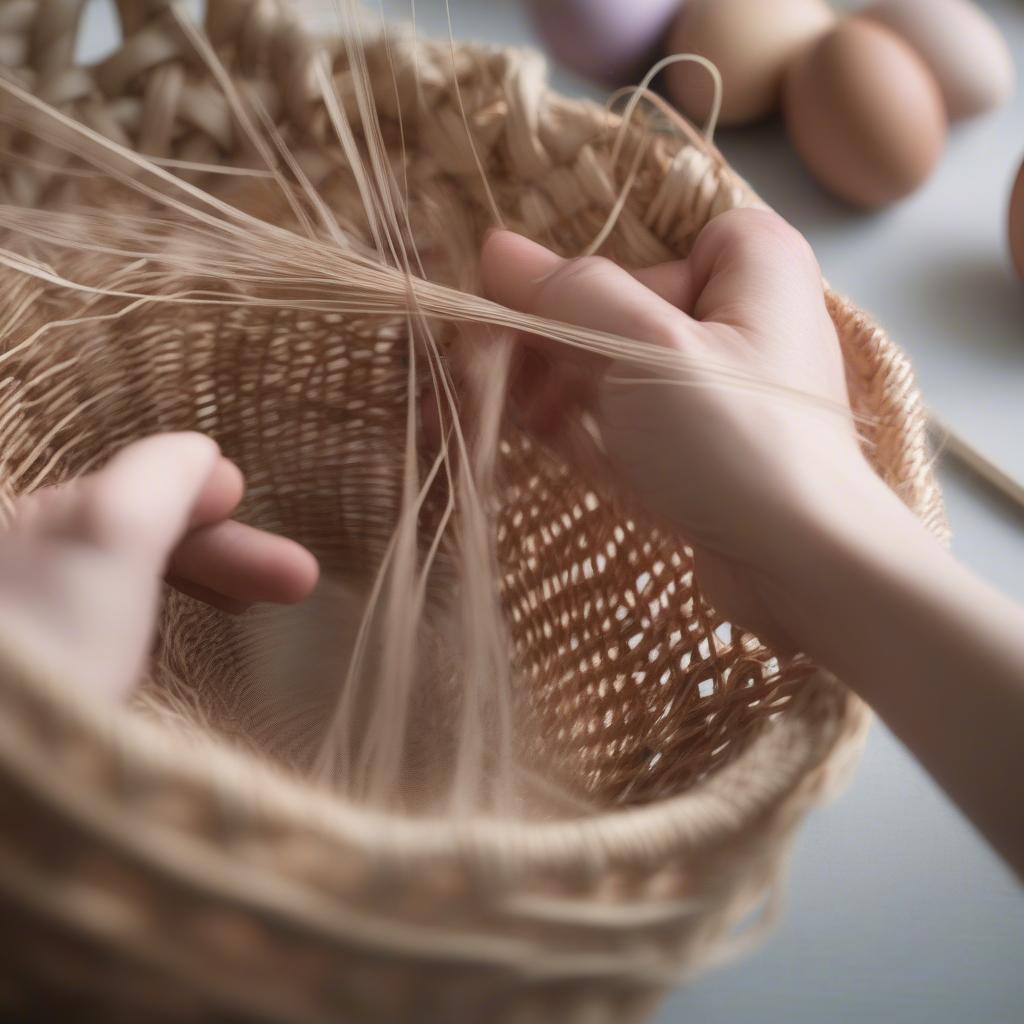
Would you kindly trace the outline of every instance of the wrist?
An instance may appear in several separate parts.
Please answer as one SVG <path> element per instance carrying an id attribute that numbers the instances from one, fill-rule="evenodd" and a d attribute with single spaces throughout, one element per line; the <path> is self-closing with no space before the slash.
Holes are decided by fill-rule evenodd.
<path id="1" fill-rule="evenodd" d="M 860 670 L 856 660 L 872 645 L 858 642 L 857 637 L 878 636 L 879 620 L 904 605 L 910 594 L 938 586 L 937 576 L 956 565 L 914 515 L 884 483 L 871 472 L 870 479 L 836 477 L 828 488 L 818 487 L 815 498 L 804 505 L 800 516 L 790 524 L 784 541 L 777 546 L 775 563 L 770 573 L 775 589 L 774 601 L 779 626 L 794 646 L 853 684 L 851 676 Z"/>

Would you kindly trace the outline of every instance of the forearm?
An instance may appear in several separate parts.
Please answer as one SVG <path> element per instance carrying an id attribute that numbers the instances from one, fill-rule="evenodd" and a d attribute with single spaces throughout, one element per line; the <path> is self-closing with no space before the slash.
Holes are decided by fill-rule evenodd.
<path id="1" fill-rule="evenodd" d="M 1024 878 L 1024 611 L 971 574 L 936 543 L 894 499 L 878 503 L 866 521 L 837 520 L 830 528 L 808 531 L 800 553 L 799 581 L 787 588 L 788 630 L 801 648 L 862 695 L 1019 874 Z"/>

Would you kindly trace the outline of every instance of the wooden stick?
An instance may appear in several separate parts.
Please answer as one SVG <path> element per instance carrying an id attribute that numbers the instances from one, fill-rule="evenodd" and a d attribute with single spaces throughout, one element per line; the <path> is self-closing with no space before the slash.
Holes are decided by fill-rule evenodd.
<path id="1" fill-rule="evenodd" d="M 939 454 L 948 454 L 1015 505 L 1019 510 L 1024 511 L 1024 485 L 989 459 L 936 417 L 930 413 L 930 423 L 939 445 Z"/>

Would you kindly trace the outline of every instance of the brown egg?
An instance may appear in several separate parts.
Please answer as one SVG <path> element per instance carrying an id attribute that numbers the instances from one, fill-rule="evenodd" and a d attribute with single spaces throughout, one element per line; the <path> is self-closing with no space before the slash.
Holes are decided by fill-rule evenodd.
<path id="1" fill-rule="evenodd" d="M 937 83 L 919 56 L 893 32 L 871 21 L 854 17 L 843 21 L 805 53 L 787 72 L 784 91 L 784 106 L 787 128 L 792 142 L 812 173 L 833 193 L 855 205 L 867 208 L 881 207 L 908 195 L 924 182 L 942 154 L 948 127 L 943 101 Z"/>
<path id="2" fill-rule="evenodd" d="M 751 122 L 777 109 L 785 67 L 809 44 L 835 24 L 835 15 L 824 0 L 690 0 L 685 2 L 670 31 L 667 41 L 668 53 L 697 53 L 714 62 L 721 74 L 724 88 L 721 124 L 729 125 Z M 673 102 L 694 121 L 704 121 L 710 109 L 713 91 L 707 70 L 691 63 L 679 63 L 666 69 L 666 88 Z"/>
<path id="3" fill-rule="evenodd" d="M 1016 75 L 1012 55 L 997 26 L 978 5 L 967 0 L 877 0 L 860 14 L 881 23 L 905 39 L 922 57 L 937 79 L 951 119 L 961 119 L 985 113 L 1005 103 L 1013 93 Z"/>
<path id="4" fill-rule="evenodd" d="M 1011 253 L 1018 273 L 1024 281 L 1024 164 L 1022 164 L 1012 191 L 1009 214 L 1009 238 Z"/>

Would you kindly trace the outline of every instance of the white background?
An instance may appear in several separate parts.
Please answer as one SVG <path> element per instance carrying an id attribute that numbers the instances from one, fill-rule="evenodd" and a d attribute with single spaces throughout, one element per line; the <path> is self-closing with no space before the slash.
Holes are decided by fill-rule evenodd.
<path id="1" fill-rule="evenodd" d="M 1024 900 L 1013 879 L 883 727 L 875 727 L 853 785 L 830 807 L 814 813 L 796 846 L 787 919 L 762 950 L 740 964 L 706 977 L 670 998 L 657 1024 L 1009 1024 L 1024 1020 Z M 1024 479 L 1024 286 L 1012 276 L 1004 237 L 1009 188 L 1024 153 L 1024 87 L 1011 105 L 993 116 L 953 129 L 944 162 L 925 188 L 897 208 L 873 216 L 852 212 L 822 193 L 802 169 L 777 124 L 723 133 L 718 141 L 727 157 L 768 201 L 810 237 L 831 284 L 878 318 L 914 359 L 927 401 L 943 418 L 1015 475 Z M 978 572 L 1024 601 L 1024 519 L 950 465 L 941 467 L 957 553 Z M 515 46 L 533 41 L 528 21 L 516 0 L 450 0 L 455 36 Z M 1018 0 L 992 0 L 984 5 L 1002 26 L 1024 73 L 1024 5 Z M 114 41 L 108 8 L 93 0 L 84 46 L 93 55 Z M 416 0 L 418 22 L 430 34 L 445 32 L 443 0 Z M 552 83 L 561 92 L 602 97 L 601 92 L 555 67 Z M 407 15 L 410 0 L 384 0 L 389 14 Z M 971 679 L 963 679 L 964 701 L 970 701 Z"/>

